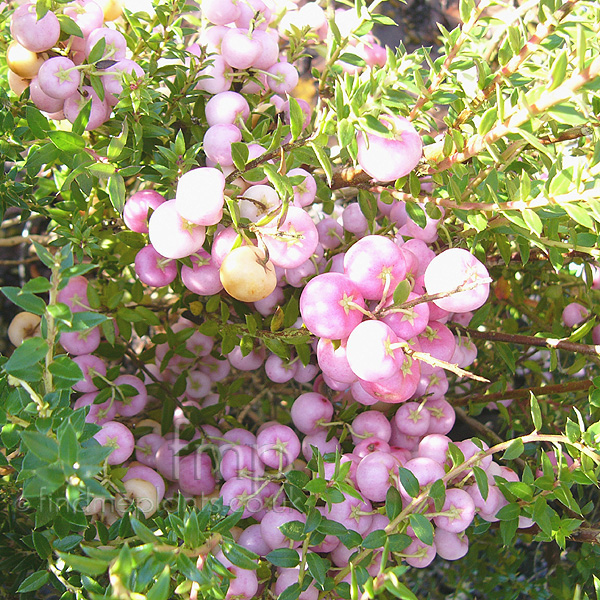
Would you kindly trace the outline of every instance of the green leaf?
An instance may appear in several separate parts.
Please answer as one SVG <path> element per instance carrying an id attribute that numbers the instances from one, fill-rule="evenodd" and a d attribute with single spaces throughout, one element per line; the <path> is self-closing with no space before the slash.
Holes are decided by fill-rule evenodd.
<path id="1" fill-rule="evenodd" d="M 543 230 L 543 224 L 540 218 L 534 210 L 528 209 L 522 209 L 522 215 L 525 222 L 528 226 L 531 232 L 535 233 L 536 235 L 540 236 Z"/>
<path id="2" fill-rule="evenodd" d="M 73 315 L 71 330 L 74 331 L 82 331 L 90 329 L 108 320 L 107 316 L 99 313 L 85 312 L 78 312 Z"/>
<path id="3" fill-rule="evenodd" d="M 222 549 L 225 556 L 235 565 L 243 569 L 250 570 L 254 570 L 258 568 L 257 559 L 259 558 L 257 554 L 239 545 L 232 542 L 233 543 L 226 543 L 222 544 Z"/>
<path id="4" fill-rule="evenodd" d="M 534 395 L 530 391 L 530 406 L 531 414 L 534 426 L 537 431 L 540 431 L 543 425 L 542 416 L 540 407 L 539 403 Z"/>
<path id="5" fill-rule="evenodd" d="M 115 209 L 120 214 L 122 214 L 125 201 L 125 183 L 123 177 L 117 173 L 110 176 L 108 182 L 108 191 L 111 203 Z"/>
<path id="6" fill-rule="evenodd" d="M 361 211 L 365 217 L 369 222 L 373 222 L 377 215 L 378 208 L 377 207 L 377 201 L 374 194 L 366 190 L 359 190 L 358 200 Z"/>
<path id="7" fill-rule="evenodd" d="M 318 528 L 323 518 L 320 512 L 315 508 L 309 509 L 304 527 L 304 533 L 310 533 Z"/>
<path id="8" fill-rule="evenodd" d="M 330 561 L 323 558 L 314 552 L 309 552 L 306 557 L 306 561 L 309 573 L 319 585 L 323 586 L 324 585 L 327 572 L 331 566 Z"/>
<path id="9" fill-rule="evenodd" d="M 288 99 L 289 103 L 290 119 L 291 136 L 292 141 L 296 140 L 300 135 L 303 129 L 304 123 L 304 114 L 298 102 L 293 96 L 289 96 Z"/>
<path id="10" fill-rule="evenodd" d="M 424 515 L 416 513 L 409 515 L 409 521 L 418 539 L 427 545 L 432 545 L 434 537 L 434 528 L 430 521 Z"/>
<path id="11" fill-rule="evenodd" d="M 39 337 L 33 337 L 25 340 L 13 353 L 4 366 L 4 370 L 8 373 L 16 376 L 20 375 L 23 371 L 32 367 L 44 358 L 48 351 L 48 345 L 45 340 Z"/>
<path id="12" fill-rule="evenodd" d="M 592 218 L 586 209 L 579 205 L 572 203 L 564 203 L 560 205 L 570 217 L 579 224 L 589 229 L 594 229 L 594 222 Z"/>
<path id="13" fill-rule="evenodd" d="M 470 19 L 472 15 L 475 10 L 475 5 L 473 0 L 460 0 L 459 5 L 459 11 L 460 17 L 463 23 L 467 23 Z"/>
<path id="14" fill-rule="evenodd" d="M 497 118 L 497 111 L 496 107 L 492 107 L 485 112 L 482 117 L 479 123 L 478 128 L 478 134 L 482 136 L 486 134 L 491 130 L 495 123 Z"/>
<path id="15" fill-rule="evenodd" d="M 340 56 L 338 60 L 341 62 L 347 63 L 356 66 L 360 67 L 364 67 L 366 64 L 365 60 L 361 57 L 355 54 L 351 53 L 345 53 Z"/>
<path id="16" fill-rule="evenodd" d="M 58 552 L 59 557 L 64 561 L 66 565 L 81 573 L 92 576 L 104 573 L 108 567 L 108 562 L 102 560 L 76 555 Z"/>
<path id="17" fill-rule="evenodd" d="M 320 494 L 324 492 L 327 488 L 328 482 L 324 479 L 317 478 L 310 481 L 306 484 L 305 489 L 307 491 L 314 494 Z"/>
<path id="18" fill-rule="evenodd" d="M 403 467 L 398 467 L 398 473 L 400 480 L 400 482 L 408 495 L 412 498 L 416 498 L 419 494 L 419 482 L 412 472 L 407 469 Z"/>
<path id="19" fill-rule="evenodd" d="M 84 378 L 81 368 L 70 358 L 67 356 L 63 355 L 57 357 L 49 366 L 49 370 L 55 378 L 55 386 L 59 389 L 69 389 Z"/>
<path id="20" fill-rule="evenodd" d="M 517 458 L 522 454 L 524 450 L 524 446 L 523 441 L 519 438 L 514 439 L 505 451 L 502 457 L 503 460 L 513 460 Z"/>
<path id="21" fill-rule="evenodd" d="M 146 594 L 146 600 L 167 600 L 170 596 L 170 590 L 171 574 L 169 565 L 165 565 L 164 569 L 157 579 L 156 583 L 154 584 Z"/>
<path id="22" fill-rule="evenodd" d="M 299 559 L 298 552 L 289 548 L 278 548 L 267 554 L 265 558 L 273 565 L 284 568 L 293 568 L 299 565 Z"/>
<path id="23" fill-rule="evenodd" d="M 511 520 L 504 520 L 500 522 L 500 530 L 504 546 L 508 547 L 512 544 L 517 530 L 519 525 L 519 519 L 518 518 Z"/>
<path id="24" fill-rule="evenodd" d="M 507 365 L 513 374 L 516 369 L 516 360 L 512 350 L 508 344 L 501 342 L 495 343 L 495 348 L 498 353 L 502 359 Z"/>
<path id="25" fill-rule="evenodd" d="M 52 286 L 50 282 L 47 278 L 43 277 L 37 277 L 28 281 L 23 285 L 21 289 L 25 292 L 34 293 L 32 294 L 42 293 L 46 292 L 50 290 Z"/>
<path id="26" fill-rule="evenodd" d="M 489 491 L 489 483 L 488 478 L 485 471 L 481 468 L 477 466 L 473 466 L 473 470 L 476 482 L 481 495 L 483 500 L 487 500 L 488 495 Z"/>
<path id="27" fill-rule="evenodd" d="M 498 519 L 505 521 L 510 521 L 516 519 L 520 516 L 521 510 L 519 505 L 515 503 L 511 503 L 502 507 L 495 515 Z"/>
<path id="28" fill-rule="evenodd" d="M 38 554 L 42 559 L 46 560 L 52 553 L 52 549 L 48 540 L 43 534 L 35 530 L 32 534 L 32 538 L 34 546 Z"/>
<path id="29" fill-rule="evenodd" d="M 544 497 L 538 496 L 534 504 L 532 515 L 532 518 L 546 536 L 551 537 L 552 535 L 552 530 L 551 517 L 552 511 L 548 505 Z"/>
<path id="30" fill-rule="evenodd" d="M 288 538 L 295 541 L 299 541 L 303 540 L 306 536 L 304 532 L 304 523 L 300 521 L 293 520 L 285 523 L 279 526 L 279 530 Z"/>
<path id="31" fill-rule="evenodd" d="M 68 465 L 72 466 L 77 460 L 79 452 L 79 445 L 74 427 L 72 426 L 70 422 L 66 422 L 65 426 L 61 428 L 59 439 L 59 459 Z"/>
<path id="32" fill-rule="evenodd" d="M 418 204 L 413 202 L 406 202 L 406 210 L 408 215 L 420 228 L 424 229 L 427 223 L 427 218 L 425 210 Z"/>
<path id="33" fill-rule="evenodd" d="M 88 55 L 87 60 L 88 64 L 93 64 L 99 61 L 104 55 L 106 47 L 106 39 L 101 37 L 94 46 Z"/>
<path id="34" fill-rule="evenodd" d="M 238 170 L 243 171 L 248 161 L 249 156 L 249 152 L 248 147 L 245 143 L 239 142 L 233 142 L 231 148 L 232 158 L 235 166 Z"/>
<path id="35" fill-rule="evenodd" d="M 12 302 L 24 310 L 42 316 L 46 309 L 46 304 L 42 299 L 32 293 L 22 291 L 21 288 L 10 286 L 5 286 L 0 289 L 5 296 Z"/>
<path id="36" fill-rule="evenodd" d="M 368 536 L 363 540 L 362 546 L 367 549 L 375 549 L 382 548 L 385 543 L 387 539 L 388 535 L 384 530 L 375 530 L 368 534 Z"/>
<path id="37" fill-rule="evenodd" d="M 399 515 L 402 510 L 402 499 L 400 494 L 395 487 L 390 487 L 386 494 L 385 508 L 387 517 L 392 521 Z"/>
<path id="38" fill-rule="evenodd" d="M 110 160 L 114 160 L 118 158 L 121 154 L 124 148 L 127 141 L 128 135 L 128 124 L 127 120 L 123 120 L 123 126 L 120 136 L 112 137 L 109 143 L 107 151 L 107 158 Z"/>
<path id="39" fill-rule="evenodd" d="M 54 259 L 51 253 L 42 245 L 38 241 L 32 240 L 33 246 L 37 255 L 45 266 L 49 268 L 52 268 L 54 264 Z"/>
<path id="40" fill-rule="evenodd" d="M 51 128 L 48 119 L 36 108 L 32 106 L 26 106 L 26 117 L 28 125 L 35 137 L 42 139 L 46 137 L 47 133 Z"/>
<path id="41" fill-rule="evenodd" d="M 278 600 L 298 600 L 300 593 L 300 587 L 298 583 L 294 583 L 286 589 L 283 593 L 279 595 Z"/>
<path id="42" fill-rule="evenodd" d="M 59 149 L 70 154 L 75 154 L 81 151 L 85 148 L 85 141 L 83 137 L 72 132 L 64 131 L 49 131 L 48 136 L 53 144 Z"/>
<path id="43" fill-rule="evenodd" d="M 443 481 L 440 479 L 434 482 L 431 487 L 429 491 L 429 495 L 434 501 L 435 508 L 437 511 L 441 511 L 445 501 L 446 495 L 446 490 Z"/>
<path id="44" fill-rule="evenodd" d="M 585 116 L 576 110 L 572 105 L 560 104 L 552 107 L 546 112 L 551 118 L 560 123 L 573 126 L 585 125 L 588 121 Z"/>
<path id="45" fill-rule="evenodd" d="M 62 14 L 56 14 L 57 17 L 60 23 L 60 30 L 68 36 L 73 36 L 81 38 L 84 38 L 83 32 L 77 23 L 73 19 L 66 15 Z"/>
<path id="46" fill-rule="evenodd" d="M 403 303 L 407 300 L 409 295 L 411 291 L 411 283 L 407 280 L 402 280 L 397 285 L 393 295 L 393 302 L 395 305 L 399 305 Z"/>
<path id="47" fill-rule="evenodd" d="M 145 525 L 137 519 L 131 516 L 130 520 L 132 528 L 136 535 L 145 543 L 155 544 L 157 540 L 157 536 Z"/>
<path id="48" fill-rule="evenodd" d="M 565 79 L 567 70 L 568 62 L 567 50 L 566 49 L 556 56 L 553 57 L 552 66 L 550 72 L 550 83 L 547 89 L 549 92 L 561 85 Z"/>
<path id="49" fill-rule="evenodd" d="M 58 444 L 55 440 L 48 437 L 42 433 L 31 431 L 22 431 L 20 435 L 22 440 L 28 449 L 36 456 L 47 463 L 52 463 L 56 461 L 58 457 Z"/>
<path id="50" fill-rule="evenodd" d="M 104 162 L 97 162 L 87 166 L 87 171 L 93 175 L 100 178 L 106 178 L 110 176 L 115 173 L 116 167 L 112 164 Z"/>
<path id="51" fill-rule="evenodd" d="M 42 571 L 40 570 L 27 577 L 21 584 L 17 590 L 17 593 L 27 593 L 39 590 L 43 586 L 48 582 L 49 578 L 49 573 L 46 571 Z"/>
<path id="52" fill-rule="evenodd" d="M 309 145 L 313 150 L 320 164 L 324 170 L 327 178 L 328 185 L 331 185 L 333 176 L 333 172 L 330 160 L 325 150 L 312 141 Z"/>

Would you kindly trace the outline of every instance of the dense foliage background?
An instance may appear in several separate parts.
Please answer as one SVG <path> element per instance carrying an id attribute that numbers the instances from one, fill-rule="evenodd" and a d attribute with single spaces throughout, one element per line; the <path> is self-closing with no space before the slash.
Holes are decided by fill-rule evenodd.
<path id="1" fill-rule="evenodd" d="M 391 8 L 359 1 L 322 4 L 329 26 L 320 31 L 301 23 L 279 39 L 280 49 L 301 75 L 285 113 L 285 94 L 275 103 L 272 91 L 241 87 L 261 79 L 258 70 L 236 68 L 232 88 L 245 94 L 252 114 L 242 127 L 241 141 L 233 144 L 222 223 L 249 239 L 261 234 L 239 213 L 240 175 L 256 182 L 265 178 L 283 200 L 280 226 L 293 196 L 291 168 L 302 167 L 316 177 L 318 194 L 309 212 L 317 222 L 357 202 L 371 234 L 393 237 L 400 227 L 389 215 L 390 205 L 405 204 L 405 214 L 420 230 L 435 231 L 428 245 L 438 254 L 452 246 L 467 249 L 486 266 L 492 281 L 489 299 L 468 322 L 448 324 L 457 339 L 474 342 L 478 354 L 468 369 L 479 381 L 449 370 L 447 400 L 457 413 L 451 440 L 479 439 L 496 450 L 495 460 L 516 470 L 521 482 L 501 486 L 507 502 L 495 523 L 477 517 L 468 531 L 468 556 L 452 563 L 438 558 L 421 570 L 402 561 L 403 539 L 391 536 L 384 561 L 372 557 L 380 538 L 358 539 L 331 526 L 328 532 L 356 550 L 350 584 L 338 584 L 347 573 L 316 552 L 307 553 L 309 535 L 325 534 L 318 526 L 295 533 L 306 543 L 300 561 L 305 586 L 314 581 L 321 597 L 480 598 L 600 598 L 600 582 L 595 573 L 599 558 L 600 381 L 598 347 L 600 180 L 598 3 L 580 0 L 513 3 L 461 1 L 461 25 L 450 31 L 440 26 L 439 46 L 407 50 L 401 40 L 372 65 L 357 45 L 390 23 Z M 86 109 L 73 121 L 54 119 L 31 102 L 30 90 L 9 90 L 6 59 L 14 4 L 2 5 L 0 16 L 0 152 L 4 168 L 0 173 L 1 255 L 4 331 L 17 310 L 42 316 L 41 336 L 27 339 L 17 348 L 3 340 L 0 382 L 0 563 L 3 572 L 0 597 L 36 597 L 52 588 L 60 598 L 118 598 L 225 597 L 231 573 L 211 557 L 218 548 L 240 569 L 256 568 L 256 555 L 233 542 L 233 527 L 253 524 L 219 503 L 200 503 L 176 494 L 148 519 L 132 505 L 122 516 L 89 516 L 83 512 L 92 497 L 121 495 L 127 466 L 107 464 L 108 449 L 94 441 L 98 426 L 85 422 L 87 408 L 72 409 L 82 372 L 58 342 L 61 334 L 100 327 L 104 339 L 95 352 L 109 365 L 99 401 L 134 396 L 131 386 L 114 387 L 121 372 L 145 377 L 150 400 L 143 414 L 123 419 L 138 439 L 152 430 L 142 419 L 152 418 L 163 435 L 172 430 L 174 413 L 183 410 L 189 424 L 182 437 L 189 441 L 199 426 L 219 424 L 222 431 L 242 427 L 254 432 L 270 419 L 291 425 L 290 407 L 314 382 L 270 382 L 262 365 L 249 371 L 234 369 L 210 391 L 219 395 L 212 405 L 182 407 L 190 366 L 168 381 L 161 374 L 170 361 L 196 359 L 184 343 L 197 330 L 214 340 L 211 360 L 223 362 L 238 345 L 244 355 L 254 349 L 315 366 L 314 334 L 298 325 L 300 296 L 308 277 L 297 286 L 287 285 L 272 311 L 263 312 L 226 294 L 199 295 L 186 288 L 178 275 L 171 284 L 155 288 L 140 282 L 133 261 L 149 237 L 126 227 L 122 215 L 126 201 L 139 189 L 152 189 L 171 200 L 183 173 L 207 164 L 203 140 L 209 126 L 204 109 L 212 94 L 198 87 L 215 56 L 205 47 L 207 22 L 196 6 L 179 0 L 126 6 L 109 26 L 125 35 L 128 56 L 145 71 L 142 77 L 125 72 L 122 91 L 107 120 L 89 131 Z M 357 133 L 387 135 L 380 117 L 390 113 L 408 118 L 423 139 L 423 155 L 415 169 L 395 181 L 377 182 L 359 167 Z M 323 482 L 322 456 L 286 475 L 285 500 L 312 518 L 331 488 Z M 338 436 L 345 452 L 352 452 L 348 424 L 364 408 L 346 394 L 317 386 L 335 405 Z M 274 597 L 275 567 L 296 566 L 288 554 L 258 562 L 258 580 L 267 584 L 259 597 Z M 77 313 L 58 297 L 68 282 L 86 276 L 88 309 Z M 86 60 L 89 83 L 95 91 L 101 86 L 104 48 L 96 48 Z M 326 250 L 320 270 L 329 270 L 334 256 L 354 245 L 359 236 L 345 230 L 338 245 Z M 408 515 L 390 534 L 406 537 L 408 521 L 422 542 L 429 537 L 428 525 Z M 404 510 L 398 493 L 377 506 L 393 521 Z M 272 30 L 282 32 L 281 20 L 295 7 L 273 4 Z M 564 319 L 563 309 L 575 301 L 585 308 L 575 325 Z M 74 31 L 72 18 L 62 17 L 59 54 Z M 353 11 L 355 20 L 343 30 L 335 8 Z M 61 13 L 67 3 L 44 1 L 37 8 Z M 204 249 L 210 252 L 218 228 L 208 225 Z M 256 159 L 247 153 L 250 143 L 260 144 L 266 152 Z M 401 306 L 409 291 L 399 284 L 393 300 Z M 364 568 L 377 559 L 382 565 L 374 579 Z M 332 490 L 348 493 L 348 482 L 341 476 Z M 456 470 L 466 457 L 454 451 L 450 464 Z M 297 98 L 313 108 L 307 122 Z M 199 556 L 209 561 L 208 571 L 195 567 Z M 534 523 L 517 531 L 520 516 Z M 179 272 L 192 261 L 184 256 L 177 263 Z M 398 405 L 377 406 L 391 416 Z M 174 326 L 182 315 L 190 321 L 188 327 Z M 296 586 L 284 598 L 296 598 L 301 590 Z"/>

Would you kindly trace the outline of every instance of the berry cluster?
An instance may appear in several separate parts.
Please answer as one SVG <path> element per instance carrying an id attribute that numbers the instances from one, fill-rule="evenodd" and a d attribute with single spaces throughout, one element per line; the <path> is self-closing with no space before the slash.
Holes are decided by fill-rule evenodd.
<path id="1" fill-rule="evenodd" d="M 37 108 L 58 120 L 65 118 L 73 124 L 83 109 L 90 102 L 90 111 L 86 129 L 94 130 L 108 120 L 112 107 L 116 105 L 125 84 L 135 84 L 146 75 L 143 70 L 135 61 L 128 59 L 126 38 L 117 30 L 108 26 L 106 22 L 116 19 L 121 13 L 121 6 L 112 0 L 102 3 L 91 0 L 76 0 L 62 6 L 57 10 L 39 14 L 40 6 L 30 2 L 20 5 L 12 16 L 10 30 L 14 40 L 8 48 L 6 58 L 9 69 L 8 78 L 10 87 L 17 95 L 28 89 L 30 98 Z"/>
<path id="2" fill-rule="evenodd" d="M 168 327 L 183 348 L 176 352 L 166 343 L 155 346 L 151 357 L 137 374 L 106 363 L 97 353 L 102 338 L 99 326 L 60 335 L 60 344 L 82 371 L 73 408 L 86 410 L 86 421 L 99 425 L 96 442 L 112 448 L 106 464 L 123 469 L 121 494 L 113 503 L 94 497 L 84 512 L 112 524 L 130 508 L 131 498 L 148 519 L 178 493 L 202 503 L 219 500 L 232 512 L 240 510 L 243 527 L 231 532 L 239 545 L 276 565 L 277 551 L 288 550 L 287 567 L 279 566 L 272 591 L 278 595 L 299 581 L 299 564 L 317 554 L 327 560 L 337 581 L 352 583 L 347 567 L 360 544 L 343 536 L 354 530 L 374 550 L 365 570 L 375 577 L 379 572 L 386 535 L 395 535 L 393 554 L 415 568 L 428 566 L 436 555 L 455 561 L 468 551 L 466 531 L 476 516 L 491 522 L 506 503 L 501 485 L 519 480 L 515 472 L 498 464 L 471 440 L 450 442 L 456 413 L 445 397 L 449 387 L 448 370 L 463 375 L 478 353 L 472 341 L 455 337 L 447 323 L 465 324 L 488 297 L 490 280 L 484 264 L 462 247 L 433 252 L 441 212 L 422 213 L 424 222 L 415 222 L 402 202 L 378 202 L 378 213 L 368 221 L 358 202 L 337 203 L 329 215 L 318 202 L 318 176 L 310 164 L 282 161 L 276 171 L 265 157 L 260 178 L 237 170 L 236 151 L 260 165 L 267 149 L 254 141 L 251 125 L 269 110 L 290 126 L 294 109 L 301 111 L 305 129 L 315 120 L 309 104 L 290 95 L 300 80 L 291 50 L 282 53 L 279 43 L 304 31 L 310 44 L 331 35 L 323 8 L 311 1 L 301 7 L 283 2 L 203 0 L 200 43 L 188 46 L 189 68 L 197 70 L 196 89 L 205 96 L 206 124 L 198 166 L 180 174 L 172 190 L 140 189 L 129 196 L 122 213 L 126 226 L 145 240 L 134 260 L 135 274 L 144 285 L 163 289 L 180 279 L 191 296 L 210 297 L 225 292 L 269 318 L 293 297 L 298 300 L 300 317 L 293 327 L 313 335 L 312 355 L 287 360 L 258 343 L 252 348 L 238 346 L 227 352 L 183 317 Z M 29 86 L 30 98 L 40 110 L 73 122 L 91 98 L 88 129 L 95 129 L 107 120 L 125 84 L 145 75 L 127 56 L 125 36 L 103 23 L 118 14 L 107 15 L 93 0 L 79 0 L 39 16 L 33 4 L 24 4 L 13 14 L 8 61 L 13 91 Z M 256 371 L 262 368 L 273 383 L 313 384 L 291 404 L 291 423 L 267 422 L 256 428 L 232 427 L 228 420 L 196 427 L 194 415 L 222 401 L 214 388 L 234 371 Z M 356 161 L 367 175 L 380 183 L 409 176 L 422 158 L 422 137 L 407 118 L 385 114 L 366 132 L 355 133 Z M 368 65 L 384 64 L 387 55 L 369 34 L 349 36 L 361 23 L 353 9 L 336 11 L 337 34 L 351 38 L 354 53 Z M 217 545 L 209 551 L 232 574 L 226 598 L 251 599 L 265 583 L 254 570 L 234 565 Z M 147 393 L 150 383 L 181 390 L 170 430 L 145 416 L 161 402 Z M 87 278 L 76 275 L 56 298 L 74 313 L 90 310 Z M 315 496 L 312 526 L 284 486 L 294 472 Z M 13 332 L 13 342 L 35 333 L 40 319 L 23 313 Z M 390 519 L 385 506 L 391 490 L 399 496 L 399 515 Z M 298 597 L 316 600 L 320 591 L 311 583 Z M 573 323 L 586 314 L 575 307 L 568 310 L 564 320 Z M 203 570 L 212 559 L 202 552 L 196 565 Z M 240 321 L 233 304 L 228 314 L 232 324 Z M 341 64 L 345 71 L 356 72 L 355 65 Z"/>

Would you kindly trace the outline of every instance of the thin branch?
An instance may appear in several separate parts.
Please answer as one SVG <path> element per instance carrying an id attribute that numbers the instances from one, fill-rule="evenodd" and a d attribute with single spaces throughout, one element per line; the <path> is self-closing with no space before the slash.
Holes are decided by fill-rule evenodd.
<path id="1" fill-rule="evenodd" d="M 487 340 L 511 343 L 521 345 L 541 347 L 552 349 L 557 349 L 577 353 L 596 356 L 600 356 L 600 345 L 593 345 L 581 344 L 564 340 L 552 338 L 544 338 L 540 337 L 506 333 L 491 331 L 481 331 L 456 325 L 459 330 L 470 337 Z"/>
<path id="2" fill-rule="evenodd" d="M 30 244 L 34 241 L 44 244 L 50 241 L 51 237 L 48 235 L 30 235 L 26 236 L 16 236 L 5 238 L 0 238 L 0 247 L 8 247 L 17 246 L 26 243 Z"/>
<path id="3" fill-rule="evenodd" d="M 477 420 L 468 416 L 466 412 L 453 404 L 453 407 L 458 418 L 476 432 L 481 437 L 485 438 L 494 444 L 502 443 L 504 440 L 493 431 L 493 430 Z M 524 469 L 526 464 L 522 459 L 515 459 L 515 463 L 518 464 L 519 468 Z"/>
<path id="4" fill-rule="evenodd" d="M 226 183 L 228 184 L 232 183 L 235 179 L 241 176 L 246 172 L 253 169 L 270 160 L 279 157 L 282 151 L 285 152 L 301 147 L 313 140 L 313 134 L 309 136 L 303 137 L 285 144 L 275 149 L 263 154 L 246 164 L 244 170 L 235 170 L 226 177 Z"/>
<path id="5" fill-rule="evenodd" d="M 579 72 L 574 74 L 557 88 L 542 95 L 539 100 L 525 107 L 516 109 L 504 122 L 498 123 L 485 135 L 476 135 L 463 151 L 457 152 L 430 166 L 428 173 L 438 173 L 448 169 L 458 163 L 462 163 L 474 157 L 487 147 L 516 130 L 535 116 L 543 113 L 552 107 L 572 98 L 573 93 L 600 74 L 600 57 L 596 57 L 588 67 Z"/>
<path id="6" fill-rule="evenodd" d="M 495 402 L 503 400 L 519 399 L 522 398 L 528 399 L 532 393 L 537 397 L 549 395 L 582 391 L 588 390 L 593 384 L 591 380 L 583 380 L 579 381 L 570 381 L 565 383 L 510 390 L 495 393 L 476 395 L 478 396 L 467 396 L 452 401 L 454 407 L 475 403 L 488 402 Z"/>
<path id="7" fill-rule="evenodd" d="M 495 92 L 496 88 L 503 80 L 508 78 L 516 72 L 526 59 L 529 56 L 540 47 L 541 42 L 554 32 L 557 26 L 574 8 L 578 0 L 567 0 L 558 10 L 553 13 L 551 18 L 547 22 L 538 24 L 534 33 L 524 45 L 517 55 L 513 56 L 506 65 L 497 72 L 494 78 L 475 100 L 471 107 L 463 110 L 452 125 L 454 129 L 462 124 L 473 114 L 473 110 L 479 107 L 483 102 L 491 97 Z"/>
<path id="8" fill-rule="evenodd" d="M 410 300 L 398 305 L 393 305 L 376 312 L 376 316 L 384 316 L 390 313 L 399 312 L 413 307 L 420 304 L 433 301 L 451 296 L 455 294 L 474 289 L 480 285 L 492 283 L 492 279 L 488 277 L 486 278 L 479 278 L 473 282 L 466 283 L 458 286 L 450 290 L 433 294 L 424 294 L 412 300 Z"/>
<path id="9" fill-rule="evenodd" d="M 417 99 L 408 117 L 411 121 L 415 119 L 421 109 L 431 97 L 449 73 L 450 66 L 457 55 L 461 47 L 470 37 L 470 33 L 477 23 L 483 11 L 489 5 L 486 0 L 482 0 L 474 9 L 468 22 L 464 24 L 458 38 L 453 46 L 448 53 L 440 69 L 434 76 L 427 90 L 423 91 Z"/>

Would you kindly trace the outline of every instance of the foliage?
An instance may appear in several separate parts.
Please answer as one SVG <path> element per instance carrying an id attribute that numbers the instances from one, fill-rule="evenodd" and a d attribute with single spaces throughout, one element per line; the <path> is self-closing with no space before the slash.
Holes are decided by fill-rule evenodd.
<path id="1" fill-rule="evenodd" d="M 276 567 L 300 567 L 300 585 L 315 584 L 324 599 L 333 590 L 343 598 L 486 596 L 552 598 L 594 598 L 600 584 L 592 569 L 598 558 L 598 476 L 600 464 L 600 384 L 597 347 L 591 334 L 599 319 L 596 284 L 600 214 L 599 49 L 600 8 L 595 2 L 545 0 L 513 9 L 499 2 L 460 1 L 461 27 L 441 33 L 439 54 L 431 48 L 387 50 L 386 66 L 370 68 L 349 43 L 387 21 L 376 2 L 367 6 L 360 0 L 352 7 L 359 16 L 353 35 L 343 37 L 331 18 L 331 35 L 321 41 L 313 31 L 297 29 L 285 44 L 290 60 L 313 55 L 315 66 L 304 78 L 314 92 L 312 121 L 305 127 L 301 107 L 291 97 L 288 120 L 264 98 L 248 93 L 253 119 L 233 149 L 235 167 L 226 177 L 228 193 L 222 224 L 235 226 L 239 241 L 260 237 L 255 226 L 241 217 L 236 199 L 240 175 L 251 181 L 267 180 L 283 199 L 283 213 L 293 197 L 291 167 L 308 168 L 318 180 L 317 200 L 321 215 L 339 215 L 339 208 L 358 201 L 372 234 L 393 234 L 395 224 L 380 212 L 381 205 L 402 202 L 418 226 L 442 217 L 435 248 L 466 247 L 486 265 L 493 281 L 491 299 L 476 311 L 468 326 L 452 325 L 457 337 L 475 341 L 479 355 L 470 370 L 487 382 L 450 374 L 449 400 L 461 421 L 452 438 L 476 437 L 488 443 L 496 457 L 519 473 L 521 481 L 499 484 L 508 502 L 494 525 L 478 518 L 469 533 L 472 544 L 467 557 L 418 571 L 401 562 L 409 524 L 423 542 L 434 532 L 422 513 L 436 489 L 415 490 L 409 503 L 390 493 L 383 507 L 393 526 L 364 538 L 314 509 L 353 492 L 337 455 L 325 455 L 326 462 L 337 462 L 337 476 L 327 484 L 321 454 L 283 478 L 286 501 L 307 517 L 304 526 L 295 520 L 286 526 L 289 538 L 302 542 L 300 556 L 291 549 L 274 550 L 263 559 L 235 542 L 231 528 L 250 524 L 218 501 L 199 504 L 178 495 L 147 520 L 135 505 L 109 524 L 84 513 L 91 499 L 122 495 L 124 468 L 107 464 L 108 449 L 93 439 L 100 426 L 85 422 L 86 408 L 73 409 L 73 385 L 83 377 L 80 367 L 59 348 L 60 334 L 101 327 L 104 339 L 96 353 L 114 366 L 97 383 L 101 401 L 127 398 L 134 391 L 114 385 L 121 366 L 147 377 L 149 394 L 157 400 L 147 415 L 168 432 L 186 384 L 186 372 L 168 385 L 152 372 L 159 344 L 167 344 L 161 367 L 175 357 L 191 358 L 185 344 L 193 330 L 171 327 L 182 314 L 216 342 L 212 355 L 220 361 L 239 345 L 243 355 L 262 347 L 288 361 L 295 356 L 309 364 L 314 336 L 296 324 L 302 287 L 286 286 L 278 311 L 266 316 L 224 293 L 201 297 L 185 288 L 179 277 L 169 286 L 155 289 L 140 282 L 132 265 L 149 236 L 126 229 L 121 216 L 126 200 L 142 186 L 172 198 L 180 175 L 205 163 L 206 104 L 210 95 L 195 88 L 212 56 L 185 51 L 203 22 L 183 0 L 154 2 L 154 13 L 126 10 L 115 26 L 124 33 L 131 56 L 146 72 L 144 79 L 126 86 L 108 121 L 87 133 L 85 115 L 74 123 L 56 122 L 35 107 L 25 91 L 19 98 L 4 85 L 6 64 L 1 63 L 0 215 L 43 218 L 47 234 L 28 239 L 39 260 L 39 276 L 28 277 L 21 288 L 4 286 L 1 292 L 21 309 L 42 316 L 42 336 L 30 338 L 1 360 L 0 555 L 6 596 L 34 597 L 49 584 L 64 598 L 189 598 L 193 585 L 198 598 L 224 598 L 231 574 L 210 552 L 218 546 L 235 566 L 256 569 L 268 592 Z M 307 384 L 271 384 L 261 372 L 237 372 L 218 384 L 218 403 L 184 411 L 191 424 L 182 434 L 189 441 L 197 427 L 222 421 L 226 427 L 257 426 L 268 419 L 290 424 L 289 407 Z M 357 132 L 387 134 L 378 117 L 395 113 L 410 119 L 424 140 L 424 156 L 415 171 L 389 184 L 374 185 L 357 164 Z M 357 552 L 346 569 L 331 570 L 330 559 L 305 550 L 327 534 Z M 89 309 L 75 313 L 57 297 L 71 279 L 87 276 Z M 345 398 L 339 401 L 340 441 L 348 445 L 349 423 L 361 407 Z M 560 320 L 564 307 L 576 299 L 590 314 L 574 328 Z M 477 463 L 457 452 L 445 480 Z M 11 8 L 0 11 L 2 55 L 8 43 Z M 376 548 L 384 547 L 379 573 L 373 578 L 366 570 Z M 259 143 L 267 152 L 251 161 L 246 147 Z M 517 531 L 520 516 L 534 520 L 535 528 Z M 340 251 L 357 240 L 346 231 Z M 207 227 L 208 246 L 218 231 L 214 225 Z M 393 299 L 401 306 L 407 296 L 401 288 Z M 556 455 L 560 467 L 553 467 L 545 451 Z M 280 597 L 298 598 L 299 587 Z M 352 585 L 339 582 L 351 571 Z M 178 260 L 179 273 L 190 260 Z M 209 568 L 196 568 L 200 556 Z M 410 471 L 402 483 L 410 490 Z"/>

